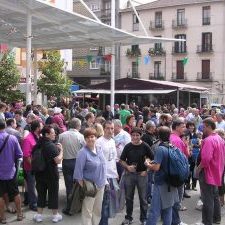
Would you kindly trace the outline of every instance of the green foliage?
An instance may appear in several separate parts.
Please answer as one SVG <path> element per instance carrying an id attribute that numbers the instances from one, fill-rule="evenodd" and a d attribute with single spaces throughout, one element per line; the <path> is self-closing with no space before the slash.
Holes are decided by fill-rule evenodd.
<path id="1" fill-rule="evenodd" d="M 49 51 L 47 52 L 46 53 L 47 59 L 44 61 L 42 60 L 38 62 L 38 68 L 41 73 L 42 73 L 40 79 L 39 79 L 37 84 L 38 86 L 38 90 L 43 93 L 49 98 L 50 96 L 54 96 L 58 97 L 61 95 L 66 95 L 69 93 L 69 89 L 72 84 L 72 82 L 68 77 L 63 74 L 64 61 L 60 59 L 60 52 L 58 51 Z"/>
<path id="2" fill-rule="evenodd" d="M 20 75 L 19 71 L 15 62 L 15 54 L 12 52 L 8 52 L 10 51 L 6 52 L 5 52 L 0 62 L 0 100 L 4 102 L 10 102 L 19 100 L 24 99 L 24 94 L 23 94 L 18 90 L 16 90 L 16 88 L 18 84 L 20 79 Z"/>

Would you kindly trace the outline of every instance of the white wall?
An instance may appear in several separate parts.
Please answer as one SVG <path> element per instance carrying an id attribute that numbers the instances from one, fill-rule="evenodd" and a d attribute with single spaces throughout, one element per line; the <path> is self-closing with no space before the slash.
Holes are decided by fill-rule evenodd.
<path id="1" fill-rule="evenodd" d="M 141 4 L 144 4 L 155 1 L 156 0 L 134 0 L 132 1 L 135 7 L 136 6 Z M 122 9 L 127 8 L 127 4 L 128 0 L 120 0 L 120 8 Z"/>

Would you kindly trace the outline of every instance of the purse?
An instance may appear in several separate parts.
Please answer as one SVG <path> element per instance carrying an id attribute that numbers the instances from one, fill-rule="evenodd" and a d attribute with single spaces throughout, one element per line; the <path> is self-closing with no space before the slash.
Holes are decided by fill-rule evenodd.
<path id="1" fill-rule="evenodd" d="M 95 183 L 91 181 L 87 180 L 84 180 L 83 184 L 84 183 L 83 189 L 84 187 L 84 194 L 85 196 L 94 198 L 96 196 L 98 189 L 97 191 L 97 187 Z"/>

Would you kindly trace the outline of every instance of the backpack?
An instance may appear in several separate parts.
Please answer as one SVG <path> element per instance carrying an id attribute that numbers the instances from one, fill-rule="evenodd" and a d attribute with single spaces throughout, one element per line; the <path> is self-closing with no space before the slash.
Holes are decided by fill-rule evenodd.
<path id="1" fill-rule="evenodd" d="M 32 170 L 34 173 L 39 172 L 43 172 L 46 168 L 46 161 L 43 154 L 43 150 L 41 146 L 40 145 L 36 145 L 35 147 L 34 145 L 34 148 L 32 152 L 32 157 L 31 162 Z"/>
<path id="2" fill-rule="evenodd" d="M 179 187 L 184 184 L 187 179 L 188 179 L 190 172 L 188 159 L 186 157 L 179 149 L 171 145 L 165 147 L 169 148 L 168 149 L 168 157 L 167 180 L 166 180 L 169 186 L 178 187 Z"/>

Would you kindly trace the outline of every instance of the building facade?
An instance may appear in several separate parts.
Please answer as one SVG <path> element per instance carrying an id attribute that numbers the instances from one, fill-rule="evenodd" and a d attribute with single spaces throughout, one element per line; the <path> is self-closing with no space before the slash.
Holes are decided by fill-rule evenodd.
<path id="1" fill-rule="evenodd" d="M 94 46 L 91 48 L 87 48 L 73 49 L 73 62 L 72 71 L 68 72 L 69 77 L 79 84 L 86 86 L 91 84 L 95 84 L 103 82 L 110 80 L 111 70 L 111 62 L 108 60 L 104 60 L 103 57 L 105 55 L 111 54 L 111 46 L 104 47 L 106 46 Z M 110 25 L 111 23 L 111 0 L 86 0 L 84 1 L 87 5 L 98 18 L 104 23 Z M 78 1 L 74 1 L 74 12 L 81 14 L 88 17 L 93 18 L 93 17 L 83 5 Z M 116 72 L 118 78 L 119 76 L 119 63 L 117 60 L 116 65 Z M 119 1 L 116 1 L 116 13 L 118 16 L 119 10 Z M 91 56 L 92 59 L 89 63 L 87 60 L 87 56 Z M 116 26 L 118 26 L 119 20 L 117 15 L 116 20 Z M 96 56 L 99 56 L 101 60 L 96 60 Z"/>
<path id="2" fill-rule="evenodd" d="M 202 94 L 202 103 L 208 102 L 225 104 L 225 65 L 225 2 L 221 0 L 159 0 L 151 3 L 138 6 L 136 8 L 143 23 L 148 32 L 149 36 L 186 39 L 186 42 L 172 42 L 157 43 L 146 45 L 137 45 L 122 47 L 120 53 L 121 73 L 121 78 L 126 77 L 133 77 L 145 79 L 155 79 L 179 82 L 205 87 L 209 89 L 209 95 Z M 138 35 L 144 35 L 144 32 L 136 16 L 130 7 L 121 11 L 121 28 Z"/>

